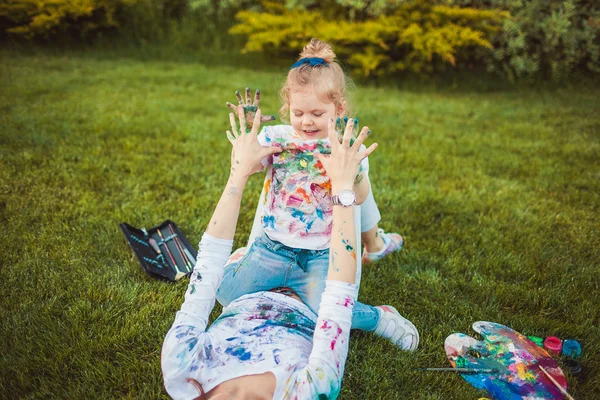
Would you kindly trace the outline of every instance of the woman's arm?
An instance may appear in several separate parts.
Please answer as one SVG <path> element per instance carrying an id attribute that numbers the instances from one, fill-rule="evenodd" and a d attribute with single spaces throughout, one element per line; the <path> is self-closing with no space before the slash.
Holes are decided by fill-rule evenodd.
<path id="1" fill-rule="evenodd" d="M 361 145 L 368 136 L 369 129 L 365 126 L 352 145 L 350 145 L 352 136 L 353 122 L 348 123 L 341 143 L 336 139 L 335 126 L 333 119 L 329 123 L 329 135 L 332 147 L 330 156 L 319 154 L 318 156 L 331 180 L 332 188 L 332 196 L 337 195 L 344 190 L 352 190 L 357 173 L 362 160 L 370 155 L 377 147 L 376 143 L 361 151 Z M 333 216 L 332 233 L 330 249 L 330 262 L 327 279 L 350 283 L 354 283 L 357 269 L 356 256 L 356 237 L 354 221 L 354 207 L 345 207 L 338 205 L 333 207 Z"/>
<path id="2" fill-rule="evenodd" d="M 357 290 L 355 283 L 357 266 L 356 253 L 356 239 L 354 220 L 354 207 L 338 206 L 333 207 L 333 226 L 330 251 L 330 262 L 325 290 L 322 297 L 315 331 L 313 338 L 313 345 L 308 364 L 303 370 L 297 371 L 295 378 L 287 382 L 287 393 L 293 393 L 299 399 L 308 399 L 324 397 L 334 399 L 339 393 L 347 354 L 353 307 L 356 300 Z M 354 144 L 350 147 L 351 129 L 346 129 L 341 145 L 334 136 L 333 121 L 331 120 L 329 129 L 332 146 L 331 156 L 318 155 L 332 182 L 332 196 L 343 190 L 351 190 L 360 162 L 376 149 L 377 143 L 364 150 L 359 149 L 366 137 L 368 128 L 364 128 Z"/>
<path id="3" fill-rule="evenodd" d="M 232 116 L 232 132 L 228 131 L 227 136 L 232 144 L 231 171 L 226 186 L 200 243 L 196 264 L 192 273 L 181 309 L 177 313 L 173 325 L 167 334 L 163 344 L 161 361 L 165 384 L 169 393 L 183 383 L 183 372 L 188 370 L 192 362 L 197 359 L 197 353 L 203 350 L 202 336 L 206 328 L 209 315 L 214 306 L 217 290 L 222 278 L 224 266 L 231 251 L 239 212 L 242 194 L 249 175 L 263 168 L 260 163 L 265 156 L 281 150 L 277 148 L 266 148 L 259 145 L 256 138 L 260 123 L 261 113 L 257 110 L 253 129 L 248 133 L 238 134 L 235 120 Z M 239 116 L 241 132 L 246 132 L 243 110 L 240 108 Z"/>
<path id="4" fill-rule="evenodd" d="M 258 143 L 257 134 L 262 116 L 260 108 L 256 112 L 252 129 L 249 133 L 246 133 L 246 124 L 245 115 L 242 107 L 238 105 L 238 116 L 240 123 L 240 130 L 238 134 L 234 113 L 230 113 L 230 119 L 232 131 L 227 131 L 227 136 L 232 145 L 231 163 L 230 174 L 224 191 L 205 232 L 214 237 L 224 239 L 233 239 L 237 223 L 243 191 L 250 175 L 263 169 L 261 162 L 264 158 L 281 151 L 279 147 L 263 147 Z"/>

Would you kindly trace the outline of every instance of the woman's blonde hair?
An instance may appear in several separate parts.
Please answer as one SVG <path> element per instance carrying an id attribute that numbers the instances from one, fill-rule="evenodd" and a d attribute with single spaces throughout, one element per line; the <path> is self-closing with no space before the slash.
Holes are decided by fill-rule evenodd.
<path id="1" fill-rule="evenodd" d="M 347 87 L 349 80 L 338 63 L 334 60 L 336 56 L 330 45 L 315 38 L 312 38 L 309 43 L 305 46 L 299 56 L 298 60 L 305 58 L 321 58 L 328 64 L 313 66 L 309 64 L 304 64 L 289 71 L 287 78 L 280 92 L 280 97 L 283 104 L 279 111 L 282 120 L 287 121 L 288 119 L 290 102 L 290 95 L 293 90 L 297 90 L 301 88 L 308 88 L 316 93 L 323 102 L 333 102 L 337 110 L 342 107 L 347 108 L 346 100 L 347 96 Z"/>

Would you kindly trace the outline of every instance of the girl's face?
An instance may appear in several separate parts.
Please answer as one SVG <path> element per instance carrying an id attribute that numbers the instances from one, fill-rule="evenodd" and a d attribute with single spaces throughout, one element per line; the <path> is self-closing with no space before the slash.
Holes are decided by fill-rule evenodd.
<path id="1" fill-rule="evenodd" d="M 329 119 L 335 119 L 339 116 L 343 115 L 343 108 L 336 109 L 334 102 L 324 103 L 314 91 L 307 89 L 300 89 L 291 91 L 290 96 L 290 122 L 296 133 L 304 140 L 324 139 L 328 137 L 328 123 Z"/>

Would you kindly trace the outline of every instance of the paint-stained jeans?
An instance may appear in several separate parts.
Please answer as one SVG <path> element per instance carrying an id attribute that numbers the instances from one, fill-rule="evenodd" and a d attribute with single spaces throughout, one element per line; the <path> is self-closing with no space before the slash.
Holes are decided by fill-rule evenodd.
<path id="1" fill-rule="evenodd" d="M 314 312 L 318 313 L 321 296 L 324 290 L 329 264 L 329 249 L 321 250 L 309 250 L 292 248 L 272 240 L 263 234 L 254 241 L 246 255 L 226 266 L 222 282 L 217 292 L 217 299 L 224 307 L 243 295 L 260 291 L 265 291 L 280 287 L 288 287 L 294 290 L 300 297 Z M 379 312 L 373 307 L 356 301 L 353 311 L 352 328 L 368 331 L 374 330 L 379 320 Z"/>

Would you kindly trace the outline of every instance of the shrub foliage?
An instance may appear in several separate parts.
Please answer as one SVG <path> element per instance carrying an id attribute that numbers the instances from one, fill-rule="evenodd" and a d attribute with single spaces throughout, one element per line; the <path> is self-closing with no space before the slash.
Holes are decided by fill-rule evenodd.
<path id="1" fill-rule="evenodd" d="M 178 49 L 235 48 L 244 44 L 244 51 L 260 51 L 295 54 L 310 37 L 318 37 L 332 43 L 339 54 L 359 73 L 365 76 L 387 74 L 405 70 L 426 73 L 450 67 L 481 66 L 500 73 L 512 80 L 540 75 L 560 80 L 579 70 L 600 74 L 600 2 L 591 0 L 298 0 L 1 0 L 0 5 L 0 37 L 15 37 L 29 40 L 52 39 L 63 36 L 77 39 L 107 32 L 115 33 L 137 43 L 161 42 Z"/>
<path id="2" fill-rule="evenodd" d="M 433 4 L 429 1 L 398 2 L 393 12 L 386 15 L 381 13 L 382 8 L 367 8 L 365 13 L 358 14 L 353 7 L 339 7 L 349 1 L 322 3 L 319 10 L 306 7 L 285 8 L 281 3 L 265 3 L 266 11 L 240 11 L 237 15 L 238 23 L 230 29 L 230 33 L 244 35 L 248 38 L 244 51 L 263 51 L 282 50 L 288 52 L 296 52 L 312 37 L 317 37 L 333 44 L 337 52 L 343 54 L 355 70 L 366 76 L 383 74 L 406 70 L 417 72 L 430 72 L 445 65 L 456 65 L 461 58 L 467 59 L 474 48 L 493 48 L 488 38 L 498 30 L 503 19 L 507 17 L 506 12 Z"/>
<path id="3" fill-rule="evenodd" d="M 38 0 L 7 0 L 0 5 L 0 22 L 4 31 L 29 38 L 40 37 L 48 37 L 60 31 L 77 31 L 80 35 L 84 35 L 88 32 L 102 28 L 113 27 L 117 25 L 116 18 L 116 12 L 119 6 L 136 1 L 134 0 L 54 0 L 50 1 Z"/>

